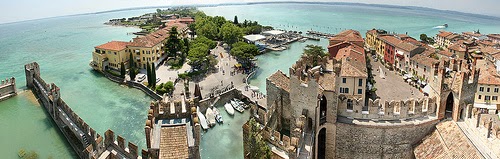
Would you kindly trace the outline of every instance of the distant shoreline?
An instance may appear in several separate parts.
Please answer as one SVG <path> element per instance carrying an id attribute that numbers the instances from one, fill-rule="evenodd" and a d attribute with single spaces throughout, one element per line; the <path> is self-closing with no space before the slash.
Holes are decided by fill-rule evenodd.
<path id="1" fill-rule="evenodd" d="M 176 7 L 211 7 L 228 6 L 249 5 L 272 4 L 302 4 L 325 5 L 335 5 L 358 6 L 374 7 L 385 8 L 404 9 L 411 10 L 432 11 L 451 14 L 458 14 L 464 16 L 474 17 L 500 21 L 500 17 L 488 15 L 472 13 L 468 13 L 456 11 L 448 10 L 435 9 L 426 7 L 412 6 L 406 6 L 383 4 L 372 4 L 364 3 L 342 2 L 317 2 L 295 1 L 272 1 L 268 2 L 252 2 L 230 3 L 208 4 L 179 5 L 165 6 L 156 6 L 136 7 L 119 9 L 104 11 L 95 12 L 78 14 L 66 15 L 35 19 L 33 19 L 4 23 L 0 23 L 0 26 L 3 25 L 19 23 L 33 21 L 63 17 L 68 17 L 84 15 L 88 15 L 110 13 L 114 12 L 127 11 L 149 9 L 167 8 Z"/>

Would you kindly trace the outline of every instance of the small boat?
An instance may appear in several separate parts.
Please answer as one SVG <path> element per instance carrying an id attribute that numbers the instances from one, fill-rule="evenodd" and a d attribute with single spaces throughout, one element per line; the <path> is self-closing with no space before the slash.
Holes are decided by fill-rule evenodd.
<path id="1" fill-rule="evenodd" d="M 222 116 L 219 111 L 216 107 L 213 107 L 212 110 L 215 115 L 215 120 L 219 123 L 223 123 Z"/>
<path id="2" fill-rule="evenodd" d="M 206 116 L 208 123 L 210 126 L 214 126 L 216 123 L 215 116 L 211 108 L 209 108 L 211 107 L 207 108 L 205 116 Z"/>
<path id="3" fill-rule="evenodd" d="M 232 106 L 232 104 L 226 103 L 224 106 L 227 113 L 231 115 L 234 115 L 234 110 Z"/>
<path id="4" fill-rule="evenodd" d="M 231 100 L 231 104 L 235 110 L 236 109 L 238 112 L 242 113 L 244 110 L 244 108 L 238 103 L 233 100 Z"/>
<path id="5" fill-rule="evenodd" d="M 245 109 L 248 109 L 250 106 L 241 101 L 240 99 L 234 98 L 233 100 L 236 102 Z"/>
<path id="6" fill-rule="evenodd" d="M 197 107 L 197 113 L 199 120 L 200 125 L 201 123 L 201 127 L 205 130 L 207 130 L 209 127 L 206 119 L 204 115 L 199 111 L 199 107 Z"/>

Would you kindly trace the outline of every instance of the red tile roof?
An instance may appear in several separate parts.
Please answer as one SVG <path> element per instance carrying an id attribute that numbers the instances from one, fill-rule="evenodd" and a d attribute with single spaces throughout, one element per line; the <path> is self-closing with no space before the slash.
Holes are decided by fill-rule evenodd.
<path id="1" fill-rule="evenodd" d="M 100 49 L 116 51 L 120 51 L 125 49 L 129 43 L 130 42 L 116 41 L 110 41 L 112 42 L 108 42 L 104 44 L 97 46 L 94 48 Z"/>
<path id="2" fill-rule="evenodd" d="M 418 62 L 416 63 L 421 64 L 430 68 L 435 64 L 439 62 L 439 60 L 429 57 L 427 56 L 433 53 L 427 51 L 421 54 L 417 54 L 410 58 L 413 61 Z"/>
<path id="3" fill-rule="evenodd" d="M 402 40 L 392 35 L 389 35 L 385 36 L 380 36 L 379 39 L 380 39 L 386 43 L 391 44 L 389 45 L 397 46 L 400 42 L 401 44 Z"/>
<path id="4" fill-rule="evenodd" d="M 272 83 L 286 91 L 289 92 L 290 88 L 289 86 L 290 82 L 289 76 L 288 78 L 284 73 L 279 70 L 275 72 L 275 73 L 268 77 L 268 80 Z"/>
<path id="5" fill-rule="evenodd" d="M 444 56 L 448 57 L 452 57 L 453 55 L 454 54 L 450 52 L 445 50 L 441 50 L 443 51 L 439 51 L 438 53 Z"/>
<path id="6" fill-rule="evenodd" d="M 452 32 L 442 31 L 441 30 L 439 34 L 437 34 L 437 36 L 445 38 L 448 37 L 448 36 L 454 34 Z"/>
<path id="7" fill-rule="evenodd" d="M 364 41 L 362 37 L 358 31 L 349 29 L 351 30 L 346 30 L 341 32 L 337 34 L 331 38 L 330 39 L 330 40 L 339 41 L 358 42 L 362 42 Z"/>
<path id="8" fill-rule="evenodd" d="M 335 58 L 338 60 L 342 60 L 342 64 L 340 76 L 349 77 L 367 77 L 366 62 L 364 49 L 356 45 L 352 44 L 348 46 L 340 49 L 339 50 Z"/>
<path id="9" fill-rule="evenodd" d="M 497 72 L 494 64 L 485 60 L 478 60 L 477 65 L 480 69 L 478 84 L 496 85 L 500 85 L 500 76 Z"/>
<path id="10" fill-rule="evenodd" d="M 491 38 L 500 39 L 500 34 L 491 34 L 487 35 L 487 37 Z"/>

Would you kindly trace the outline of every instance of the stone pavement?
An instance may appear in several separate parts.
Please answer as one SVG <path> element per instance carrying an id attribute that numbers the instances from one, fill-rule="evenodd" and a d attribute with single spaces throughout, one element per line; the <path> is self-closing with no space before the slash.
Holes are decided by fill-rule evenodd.
<path id="1" fill-rule="evenodd" d="M 245 89 L 246 85 L 240 85 L 239 87 L 235 87 L 242 92 L 242 94 L 249 98 L 252 102 L 258 103 L 258 105 L 263 106 L 261 107 L 267 108 L 267 98 L 264 97 L 264 94 L 261 93 L 259 96 L 254 95 L 257 94 L 261 92 L 255 92 L 249 89 Z M 253 96 L 251 95 L 254 94 Z"/>
<path id="2" fill-rule="evenodd" d="M 401 76 L 396 71 L 391 71 L 386 68 L 379 62 L 374 62 L 373 60 L 371 61 L 372 67 L 372 72 L 374 76 L 375 84 L 375 88 L 377 88 L 376 94 L 380 97 L 381 101 L 400 100 L 404 100 L 412 98 L 416 99 L 418 98 L 422 98 L 425 96 L 419 90 L 405 82 Z M 376 72 L 378 68 L 382 68 L 382 71 L 386 74 L 384 80 L 380 76 L 380 72 Z"/>

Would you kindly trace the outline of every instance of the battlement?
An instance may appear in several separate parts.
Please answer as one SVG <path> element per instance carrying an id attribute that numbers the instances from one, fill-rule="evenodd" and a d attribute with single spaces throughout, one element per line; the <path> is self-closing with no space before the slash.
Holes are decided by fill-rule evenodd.
<path id="1" fill-rule="evenodd" d="M 126 146 L 126 143 L 125 139 L 119 135 L 115 137 L 114 133 L 113 131 L 108 129 L 105 133 L 105 140 L 104 142 L 106 147 L 107 147 L 106 151 L 110 151 L 109 156 L 111 156 L 111 158 L 115 158 L 115 154 L 112 153 L 113 150 L 120 152 L 121 155 L 127 158 L 138 158 L 139 156 L 138 146 L 136 144 L 129 142 L 127 144 L 129 146 Z M 106 152 L 102 154 L 108 154 Z M 142 156 L 146 155 L 148 154 L 142 154 L 144 155 Z M 107 156 L 103 156 L 101 157 L 105 157 Z"/>
<path id="2" fill-rule="evenodd" d="M 11 79 L 7 78 L 6 79 L 1 81 L 0 88 L 6 87 L 7 86 L 14 85 L 15 83 L 15 78 L 13 77 L 9 78 Z"/>
<path id="3" fill-rule="evenodd" d="M 409 100 L 396 101 L 392 100 L 383 102 L 379 99 L 373 100 L 368 98 L 368 105 L 366 106 L 358 99 L 348 98 L 344 96 L 339 96 L 338 111 L 338 115 L 350 118 L 357 119 L 384 120 L 403 120 L 423 117 L 426 116 L 435 116 L 436 110 L 436 101 L 435 97 L 433 98 L 409 99 Z"/>
<path id="4" fill-rule="evenodd" d="M 17 95 L 16 82 L 15 78 L 13 77 L 9 78 L 11 79 L 7 78 L 6 79 L 1 81 L 0 86 L 0 101 L 2 101 L 14 96 Z"/>

